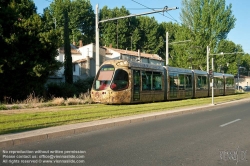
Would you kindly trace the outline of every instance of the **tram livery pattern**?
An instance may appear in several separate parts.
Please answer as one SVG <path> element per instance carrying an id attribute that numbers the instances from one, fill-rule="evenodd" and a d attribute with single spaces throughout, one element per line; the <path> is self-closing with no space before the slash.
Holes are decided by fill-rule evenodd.
<path id="1" fill-rule="evenodd" d="M 114 104 L 140 103 L 181 99 L 205 97 L 211 96 L 212 93 L 210 84 L 211 80 L 210 76 L 208 75 L 206 71 L 185 69 L 181 68 L 144 63 L 122 60 L 111 60 L 103 62 L 95 78 L 92 86 L 91 95 L 92 100 L 97 103 Z M 214 95 L 217 96 L 235 94 L 234 83 L 234 76 L 230 74 L 214 73 Z"/>

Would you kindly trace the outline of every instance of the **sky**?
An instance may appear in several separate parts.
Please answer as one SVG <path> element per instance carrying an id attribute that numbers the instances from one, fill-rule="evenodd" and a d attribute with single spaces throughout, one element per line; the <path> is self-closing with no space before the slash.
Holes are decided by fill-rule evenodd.
<path id="1" fill-rule="evenodd" d="M 181 23 L 180 18 L 181 8 L 181 4 L 182 0 L 90 0 L 94 10 L 94 12 L 97 4 L 100 10 L 105 5 L 112 9 L 116 7 L 120 8 L 123 6 L 130 11 L 131 14 L 139 14 L 153 11 L 152 8 L 156 10 L 160 10 L 167 6 L 170 8 L 178 7 L 180 9 L 173 10 L 163 13 L 150 14 L 149 17 L 154 17 L 159 22 L 168 22 Z M 240 44 L 245 52 L 250 54 L 250 31 L 249 33 L 250 25 L 250 18 L 249 20 L 250 12 L 249 8 L 250 4 L 250 0 L 226 0 L 226 5 L 232 4 L 232 8 L 233 14 L 237 20 L 236 21 L 234 29 L 231 30 L 226 39 L 232 41 L 236 44 Z M 43 9 L 49 6 L 52 0 L 33 0 L 37 8 L 37 12 L 43 14 Z"/>

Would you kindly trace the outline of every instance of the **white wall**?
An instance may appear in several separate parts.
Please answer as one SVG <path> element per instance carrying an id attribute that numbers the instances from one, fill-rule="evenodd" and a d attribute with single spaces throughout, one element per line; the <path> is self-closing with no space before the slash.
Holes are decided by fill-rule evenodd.
<path id="1" fill-rule="evenodd" d="M 93 58 L 93 54 L 94 50 L 93 49 L 94 47 L 92 42 L 91 44 L 89 44 L 79 48 L 79 52 L 80 51 L 82 55 L 82 59 L 86 58 L 86 56 L 90 56 L 88 57 Z"/>

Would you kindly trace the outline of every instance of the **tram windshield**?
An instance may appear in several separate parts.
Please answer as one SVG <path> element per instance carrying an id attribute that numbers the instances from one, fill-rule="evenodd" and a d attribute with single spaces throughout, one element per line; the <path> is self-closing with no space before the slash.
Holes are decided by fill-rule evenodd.
<path id="1" fill-rule="evenodd" d="M 111 84 L 111 89 L 114 90 L 123 90 L 127 88 L 128 88 L 128 84 L 129 82 L 128 78 L 128 74 L 125 70 L 119 69 L 118 68 L 115 72 L 114 78 Z"/>
<path id="2" fill-rule="evenodd" d="M 94 89 L 99 90 L 103 90 L 110 86 L 111 80 L 114 73 L 115 69 L 113 65 L 105 65 L 101 67 L 99 71 L 97 76 L 96 77 L 94 85 Z"/>
<path id="3" fill-rule="evenodd" d="M 117 69 L 115 72 L 115 69 L 113 65 L 103 65 L 100 69 L 97 76 L 96 77 L 93 87 L 96 90 L 104 90 L 108 88 L 109 87 L 113 90 L 117 91 L 126 89 L 127 87 L 128 89 L 129 78 L 128 74 L 125 70 L 121 69 Z"/>

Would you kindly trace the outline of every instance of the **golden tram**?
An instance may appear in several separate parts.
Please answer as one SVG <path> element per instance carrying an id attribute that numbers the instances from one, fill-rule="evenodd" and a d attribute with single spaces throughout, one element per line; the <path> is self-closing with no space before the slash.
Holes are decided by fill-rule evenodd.
<path id="1" fill-rule="evenodd" d="M 163 66 L 139 62 L 122 60 L 108 60 L 101 65 L 92 85 L 91 96 L 92 100 L 97 103 L 114 104 L 139 103 L 174 100 L 181 99 L 204 97 L 211 96 L 212 93 L 210 85 L 211 79 L 206 71 L 194 70 L 180 68 L 167 66 Z M 214 73 L 214 96 L 225 95 L 235 94 L 234 83 L 234 76 L 230 74 Z"/>

